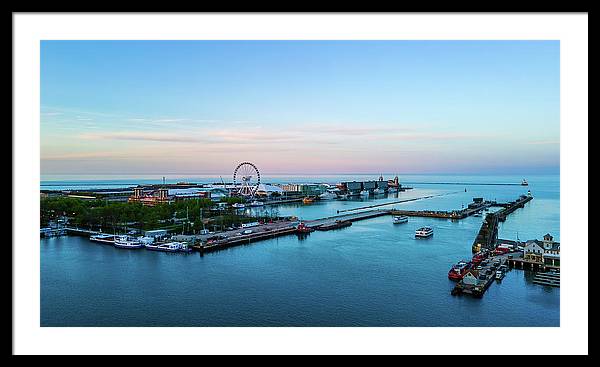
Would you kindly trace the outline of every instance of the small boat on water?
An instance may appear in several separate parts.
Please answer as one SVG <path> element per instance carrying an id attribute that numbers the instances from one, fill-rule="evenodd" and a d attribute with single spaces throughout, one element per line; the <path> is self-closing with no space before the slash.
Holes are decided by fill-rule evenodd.
<path id="1" fill-rule="evenodd" d="M 142 242 L 138 239 L 132 238 L 126 235 L 122 235 L 117 237 L 114 242 L 114 246 L 117 248 L 130 249 L 137 249 L 145 247 L 144 243 Z"/>
<path id="2" fill-rule="evenodd" d="M 363 191 L 360 191 L 360 196 L 369 196 L 369 191 L 365 190 L 361 190 Z"/>
<path id="3" fill-rule="evenodd" d="M 528 186 L 528 183 L 524 178 L 521 183 L 522 186 Z"/>
<path id="4" fill-rule="evenodd" d="M 394 225 L 395 224 L 405 223 L 408 222 L 408 216 L 400 215 L 402 216 L 394 216 L 393 221 Z"/>
<path id="5" fill-rule="evenodd" d="M 482 217 L 482 213 L 479 211 L 474 214 L 473 215 L 473 216 L 478 217 Z"/>
<path id="6" fill-rule="evenodd" d="M 377 189 L 374 189 L 373 194 L 375 195 L 384 194 L 384 190 L 379 188 L 375 188 Z"/>
<path id="7" fill-rule="evenodd" d="M 114 235 L 106 234 L 97 234 L 89 237 L 90 241 L 102 243 L 107 244 L 114 244 L 115 237 Z"/>
<path id="8" fill-rule="evenodd" d="M 415 237 L 425 238 L 433 235 L 433 229 L 430 227 L 421 227 L 415 231 Z"/>
<path id="9" fill-rule="evenodd" d="M 260 201 L 254 200 L 256 201 L 252 201 L 249 205 L 251 207 L 257 207 L 264 206 L 264 203 Z"/>
<path id="10" fill-rule="evenodd" d="M 394 193 L 398 192 L 398 188 L 396 187 L 388 187 L 388 193 Z"/>
<path id="11" fill-rule="evenodd" d="M 147 250 L 155 251 L 172 252 L 188 252 L 189 247 L 183 242 L 168 242 L 165 243 L 148 244 L 145 246 Z"/>
<path id="12" fill-rule="evenodd" d="M 311 197 L 306 197 L 303 199 L 303 203 L 306 204 L 310 204 L 314 202 L 315 200 L 315 198 Z"/>
<path id="13" fill-rule="evenodd" d="M 233 209 L 234 208 L 241 209 L 245 208 L 245 204 L 239 203 L 236 203 L 232 204 Z"/>

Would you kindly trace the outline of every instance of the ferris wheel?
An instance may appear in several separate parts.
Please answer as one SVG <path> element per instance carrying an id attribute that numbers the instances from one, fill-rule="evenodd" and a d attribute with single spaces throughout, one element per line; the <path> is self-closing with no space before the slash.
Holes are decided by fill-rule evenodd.
<path id="1" fill-rule="evenodd" d="M 240 187 L 237 189 L 237 193 L 243 196 L 254 196 L 255 193 L 260 183 L 260 174 L 256 166 L 249 162 L 243 162 L 238 165 L 234 171 L 233 176 L 233 182 L 235 187 Z"/>

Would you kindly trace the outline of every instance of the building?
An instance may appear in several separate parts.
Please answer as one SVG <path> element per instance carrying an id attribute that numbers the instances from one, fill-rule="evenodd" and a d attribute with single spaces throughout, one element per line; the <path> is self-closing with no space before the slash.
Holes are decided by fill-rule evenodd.
<path id="1" fill-rule="evenodd" d="M 158 187 L 160 188 L 140 186 L 133 188 L 133 194 L 129 197 L 128 202 L 139 202 L 144 205 L 151 206 L 164 203 L 171 203 L 175 201 L 193 199 L 210 199 L 214 201 L 220 201 L 221 198 L 228 196 L 228 190 L 221 188 L 205 188 L 200 186 L 192 187 L 176 187 L 176 185 L 171 185 L 171 187 Z"/>
<path id="2" fill-rule="evenodd" d="M 273 194 L 281 196 L 284 193 L 284 189 L 281 187 L 273 185 L 260 183 L 262 184 L 259 184 L 257 189 L 255 193 L 258 196 L 269 197 L 273 195 Z"/>
<path id="3" fill-rule="evenodd" d="M 545 234 L 542 241 L 538 240 L 528 240 L 524 247 L 524 261 L 540 264 L 543 264 L 547 266 L 558 267 L 560 266 L 560 243 L 553 241 L 553 237 L 549 234 Z"/>
<path id="4" fill-rule="evenodd" d="M 352 194 L 358 194 L 363 188 L 363 183 L 361 182 L 351 181 L 353 182 L 344 182 L 343 184 L 347 191 Z"/>
<path id="5" fill-rule="evenodd" d="M 373 191 L 377 186 L 377 181 L 366 181 L 364 182 L 363 183 L 363 190 L 366 190 L 370 192 L 374 192 Z"/>

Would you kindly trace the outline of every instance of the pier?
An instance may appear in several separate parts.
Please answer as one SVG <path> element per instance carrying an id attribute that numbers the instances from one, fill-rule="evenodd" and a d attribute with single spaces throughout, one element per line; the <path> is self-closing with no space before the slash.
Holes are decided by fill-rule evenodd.
<path id="1" fill-rule="evenodd" d="M 531 196 L 526 196 L 522 195 L 515 201 L 505 204 L 500 204 L 496 203 L 491 206 L 500 206 L 504 208 L 497 212 L 487 214 L 478 234 L 475 239 L 472 246 L 472 252 L 475 253 L 483 249 L 492 250 L 494 249 L 497 243 L 498 235 L 498 223 L 505 220 L 507 216 L 519 208 L 523 208 L 526 203 L 534 198 Z"/>

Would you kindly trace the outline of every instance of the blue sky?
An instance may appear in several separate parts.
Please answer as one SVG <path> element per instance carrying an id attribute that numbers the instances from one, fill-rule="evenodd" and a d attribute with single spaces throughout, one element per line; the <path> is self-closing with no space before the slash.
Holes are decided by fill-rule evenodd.
<path id="1" fill-rule="evenodd" d="M 266 173 L 413 173 L 520 174 L 559 173 L 559 41 L 42 41 L 41 48 L 41 174 L 200 174 L 230 172 L 240 161 L 252 160 Z"/>

